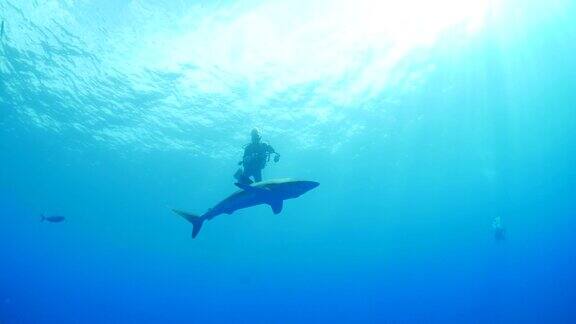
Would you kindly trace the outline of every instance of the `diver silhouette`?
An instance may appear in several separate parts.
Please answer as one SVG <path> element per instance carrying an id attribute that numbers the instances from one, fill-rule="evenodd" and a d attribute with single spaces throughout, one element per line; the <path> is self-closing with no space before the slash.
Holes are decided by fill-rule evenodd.
<path id="1" fill-rule="evenodd" d="M 274 154 L 274 162 L 278 162 L 281 156 L 276 152 L 272 146 L 261 141 L 262 137 L 258 129 L 254 128 L 251 132 L 251 142 L 244 147 L 243 159 L 237 164 L 242 166 L 234 173 L 234 177 L 240 184 L 249 184 L 253 182 L 258 182 L 262 181 L 262 171 L 269 161 L 272 154 Z"/>

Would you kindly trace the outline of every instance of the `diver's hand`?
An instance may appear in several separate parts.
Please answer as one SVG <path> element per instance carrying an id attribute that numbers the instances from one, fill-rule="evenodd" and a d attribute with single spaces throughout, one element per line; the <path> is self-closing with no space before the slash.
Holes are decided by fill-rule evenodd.
<path id="1" fill-rule="evenodd" d="M 279 154 L 276 154 L 274 158 L 274 162 L 276 163 L 279 162 L 280 156 Z"/>

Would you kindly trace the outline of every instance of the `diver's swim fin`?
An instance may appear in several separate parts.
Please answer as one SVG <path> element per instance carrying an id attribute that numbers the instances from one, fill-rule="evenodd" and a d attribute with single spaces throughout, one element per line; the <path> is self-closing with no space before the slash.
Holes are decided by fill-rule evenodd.
<path id="1" fill-rule="evenodd" d="M 238 182 L 234 184 L 239 188 L 244 190 L 244 191 L 256 194 L 267 194 L 271 191 L 266 188 L 258 187 L 257 187 L 247 184 Z"/>
<path id="2" fill-rule="evenodd" d="M 202 227 L 203 223 L 205 219 L 199 216 L 179 210 L 173 209 L 173 211 L 181 216 L 187 220 L 191 223 L 192 223 L 193 228 L 192 233 L 192 238 L 195 238 L 198 234 Z"/>

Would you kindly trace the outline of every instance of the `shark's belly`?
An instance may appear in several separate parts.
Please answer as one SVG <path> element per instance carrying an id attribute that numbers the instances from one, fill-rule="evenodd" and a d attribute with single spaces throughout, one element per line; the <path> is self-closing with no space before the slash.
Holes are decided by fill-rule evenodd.
<path id="1" fill-rule="evenodd" d="M 216 211 L 220 214 L 231 214 L 238 210 L 246 208 L 251 207 L 265 203 L 265 202 L 260 199 L 258 199 L 252 195 L 244 195 L 246 196 L 237 197 L 222 202 L 215 207 Z"/>

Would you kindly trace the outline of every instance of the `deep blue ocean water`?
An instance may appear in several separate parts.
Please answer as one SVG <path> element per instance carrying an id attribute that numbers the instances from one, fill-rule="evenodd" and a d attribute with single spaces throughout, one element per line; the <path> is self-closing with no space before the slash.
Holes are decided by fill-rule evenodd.
<path id="1" fill-rule="evenodd" d="M 576 2 L 569 0 L 417 1 L 304 1 L 0 0 L 0 313 L 1 323 L 576 323 Z M 232 177 L 253 126 L 283 155 L 279 163 L 270 163 L 263 173 L 266 179 L 289 177 L 319 181 L 321 187 L 287 203 L 279 216 L 265 205 L 214 218 L 193 241 L 190 224 L 169 210 L 175 207 L 200 214 L 235 190 Z M 66 216 L 64 223 L 39 222 L 42 214 Z M 494 219 L 500 219 L 507 238 L 495 240 Z"/>

